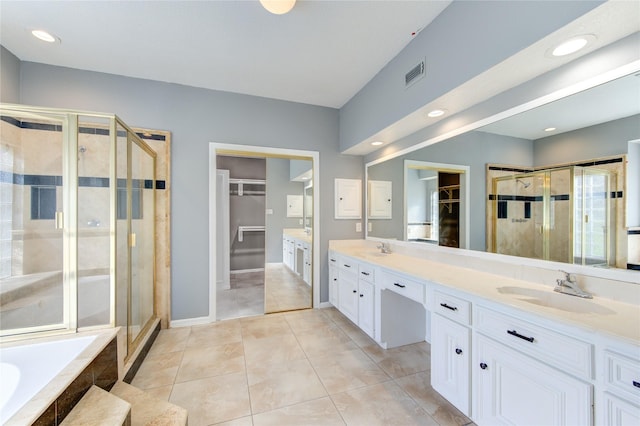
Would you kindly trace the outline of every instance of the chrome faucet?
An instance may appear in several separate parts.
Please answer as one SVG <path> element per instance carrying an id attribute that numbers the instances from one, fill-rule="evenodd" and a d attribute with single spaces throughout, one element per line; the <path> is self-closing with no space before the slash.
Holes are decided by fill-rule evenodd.
<path id="1" fill-rule="evenodd" d="M 376 247 L 381 250 L 381 253 L 389 254 L 391 253 L 391 249 L 389 243 L 381 242 L 381 244 Z"/>
<path id="2" fill-rule="evenodd" d="M 561 270 L 559 271 L 565 274 L 565 278 L 556 280 L 557 284 L 553 291 L 561 293 L 589 299 L 593 298 L 592 294 L 589 293 L 583 290 L 578 286 L 574 276 L 570 273 Z"/>

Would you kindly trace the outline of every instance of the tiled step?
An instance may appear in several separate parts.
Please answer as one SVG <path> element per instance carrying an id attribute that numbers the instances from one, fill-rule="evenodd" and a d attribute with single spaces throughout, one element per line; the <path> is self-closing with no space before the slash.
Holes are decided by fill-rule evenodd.
<path id="1" fill-rule="evenodd" d="M 82 425 L 103 426 L 131 426 L 131 404 L 112 394 L 94 385 L 93 385 L 73 409 L 66 417 L 61 424 L 63 426 L 78 426 Z"/>
<path id="2" fill-rule="evenodd" d="M 187 410 L 178 406 L 154 397 L 139 389 L 126 383 L 120 381 L 115 384 L 111 390 L 112 394 L 131 404 L 131 426 L 156 426 L 160 425 L 183 426 L 187 426 Z"/>

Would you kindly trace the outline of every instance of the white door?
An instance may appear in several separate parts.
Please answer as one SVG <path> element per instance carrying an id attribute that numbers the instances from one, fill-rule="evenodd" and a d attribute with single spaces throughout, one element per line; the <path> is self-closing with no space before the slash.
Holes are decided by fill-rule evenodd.
<path id="1" fill-rule="evenodd" d="M 629 426 L 640 425 L 640 406 L 631 403 L 605 392 L 603 396 L 602 404 L 598 407 L 602 407 L 604 411 L 604 425 L 609 426 Z"/>
<path id="2" fill-rule="evenodd" d="M 362 184 L 361 180 L 355 179 L 335 179 L 335 219 L 360 219 L 362 215 Z"/>
<path id="3" fill-rule="evenodd" d="M 531 426 L 592 425 L 592 386 L 548 366 L 481 335 L 477 335 L 473 370 L 474 402 L 473 416 L 475 423 L 481 426 L 512 425 Z"/>
<path id="4" fill-rule="evenodd" d="M 353 273 L 340 270 L 339 272 L 338 287 L 338 292 L 339 310 L 349 319 L 356 324 L 358 323 L 358 285 L 357 276 Z"/>
<path id="5" fill-rule="evenodd" d="M 370 283 L 363 281 L 359 281 L 358 304 L 358 324 L 361 329 L 371 337 L 374 338 L 374 286 Z"/>
<path id="6" fill-rule="evenodd" d="M 392 181 L 382 181 L 368 180 L 369 190 L 368 194 L 369 200 L 369 218 L 376 219 L 392 219 Z"/>
<path id="7" fill-rule="evenodd" d="M 330 265 L 329 268 L 329 301 L 334 307 L 338 308 L 338 271 L 337 267 Z"/>
<path id="8" fill-rule="evenodd" d="M 229 170 L 217 170 L 216 173 L 217 178 L 216 182 L 217 186 L 216 191 L 217 196 L 216 205 L 216 232 L 217 236 L 216 261 L 216 286 L 218 290 L 230 288 L 230 256 L 229 201 Z"/>
<path id="9" fill-rule="evenodd" d="M 464 414 L 469 416 L 470 388 L 470 332 L 468 328 L 447 319 L 437 314 L 433 314 L 431 322 L 431 386 Z"/>

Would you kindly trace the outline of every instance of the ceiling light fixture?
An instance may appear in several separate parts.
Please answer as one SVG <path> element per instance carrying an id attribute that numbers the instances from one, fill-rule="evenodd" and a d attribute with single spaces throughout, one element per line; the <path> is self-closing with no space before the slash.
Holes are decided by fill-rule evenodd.
<path id="1" fill-rule="evenodd" d="M 545 128 L 544 131 L 547 132 L 551 132 L 556 130 L 556 128 L 554 127 L 547 127 L 549 128 Z"/>
<path id="2" fill-rule="evenodd" d="M 259 0 L 262 5 L 265 9 L 271 13 L 279 15 L 285 14 L 292 10 L 297 0 Z"/>
<path id="3" fill-rule="evenodd" d="M 555 57 L 559 57 L 569 55 L 574 53 L 584 48 L 594 40 L 595 40 L 595 36 L 590 34 L 573 37 L 561 43 L 555 47 L 550 51 L 551 55 Z"/>
<path id="4" fill-rule="evenodd" d="M 439 117 L 445 114 L 446 112 L 446 110 L 440 109 L 436 109 L 431 111 L 427 114 L 428 117 L 433 118 Z"/>
<path id="5" fill-rule="evenodd" d="M 383 144 L 383 142 L 379 141 L 375 141 L 371 142 L 371 145 L 376 146 L 384 145 Z"/>
<path id="6" fill-rule="evenodd" d="M 57 41 L 58 39 L 54 36 L 47 32 L 43 30 L 32 30 L 31 32 L 34 37 L 38 38 L 38 39 L 49 43 L 53 43 Z"/>

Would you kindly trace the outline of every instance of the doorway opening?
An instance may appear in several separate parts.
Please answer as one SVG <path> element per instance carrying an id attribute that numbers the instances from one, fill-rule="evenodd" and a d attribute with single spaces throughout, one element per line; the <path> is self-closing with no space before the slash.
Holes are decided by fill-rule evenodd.
<path id="1" fill-rule="evenodd" d="M 319 305 L 319 289 L 313 284 L 318 282 L 319 270 L 314 267 L 319 261 L 317 234 L 318 228 L 314 191 L 310 189 L 317 185 L 318 156 L 316 152 L 219 144 L 211 143 L 210 150 L 210 321 L 310 308 Z"/>

